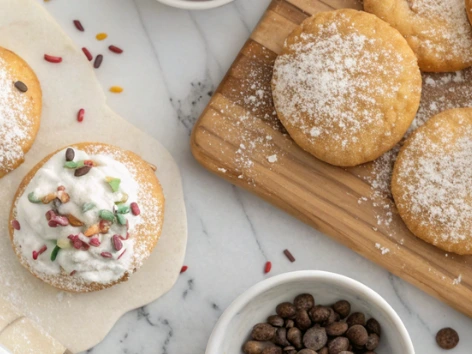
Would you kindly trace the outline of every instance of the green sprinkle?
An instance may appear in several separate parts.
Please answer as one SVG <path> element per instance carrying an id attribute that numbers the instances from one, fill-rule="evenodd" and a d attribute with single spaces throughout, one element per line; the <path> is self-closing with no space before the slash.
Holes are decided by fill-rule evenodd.
<path id="1" fill-rule="evenodd" d="M 116 218 L 117 218 L 119 224 L 122 225 L 126 225 L 127 220 L 125 216 L 122 214 L 116 214 Z"/>
<path id="2" fill-rule="evenodd" d="M 60 248 L 61 249 L 60 247 L 56 245 L 54 249 L 51 254 L 51 261 L 55 261 L 59 252 Z"/>
<path id="3" fill-rule="evenodd" d="M 81 160 L 77 162 L 77 168 L 83 167 L 85 164 L 84 165 L 84 160 Z"/>
<path id="4" fill-rule="evenodd" d="M 85 213 L 90 210 L 96 207 L 96 206 L 93 202 L 89 202 L 84 204 L 83 204 L 82 208 L 82 212 Z"/>
<path id="5" fill-rule="evenodd" d="M 67 168 L 72 169 L 76 169 L 78 167 L 78 163 L 77 163 L 73 161 L 67 161 L 69 162 L 65 162 L 64 167 Z"/>
<path id="6" fill-rule="evenodd" d="M 32 192 L 28 194 L 28 200 L 32 203 L 40 203 L 41 201 L 41 199 L 37 198 L 34 193 L 35 192 Z"/>
<path id="7" fill-rule="evenodd" d="M 110 186 L 113 192 L 117 192 L 119 189 L 119 188 L 121 181 L 119 178 L 107 178 L 106 180 L 107 182 Z"/>
<path id="8" fill-rule="evenodd" d="M 99 215 L 100 219 L 101 219 L 113 222 L 115 218 L 115 217 L 114 213 L 108 210 L 107 210 L 104 209 L 99 211 Z"/>
<path id="9" fill-rule="evenodd" d="M 127 205 L 119 205 L 117 209 L 117 213 L 122 214 L 126 214 L 130 212 L 130 207 Z"/>

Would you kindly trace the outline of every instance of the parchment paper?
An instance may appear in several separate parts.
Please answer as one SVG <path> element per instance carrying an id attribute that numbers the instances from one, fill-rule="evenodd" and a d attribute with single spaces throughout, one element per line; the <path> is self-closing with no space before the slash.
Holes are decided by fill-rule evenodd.
<path id="1" fill-rule="evenodd" d="M 0 45 L 15 52 L 25 59 L 38 75 L 43 92 L 43 111 L 40 131 L 31 151 L 27 154 L 25 163 L 19 168 L 0 180 L 0 269 L 0 296 L 11 303 L 73 352 L 83 351 L 100 342 L 121 315 L 130 310 L 149 303 L 170 289 L 177 279 L 185 251 L 187 235 L 186 216 L 180 174 L 172 157 L 159 143 L 121 118 L 107 107 L 104 94 L 97 81 L 90 63 L 43 8 L 35 0 L 0 0 Z M 24 175 L 47 154 L 71 143 L 83 141 L 94 141 L 114 144 L 126 149 L 132 150 L 157 167 L 157 175 L 162 184 L 166 200 L 165 219 L 162 236 L 154 252 L 144 265 L 129 281 L 106 290 L 94 293 L 73 295 L 61 292 L 37 279 L 21 266 L 11 247 L 8 232 L 8 215 L 15 191 Z M 45 53 L 63 57 L 62 64 L 51 64 L 42 59 Z M 76 120 L 76 113 L 81 108 L 86 109 L 86 119 L 80 125 Z"/>

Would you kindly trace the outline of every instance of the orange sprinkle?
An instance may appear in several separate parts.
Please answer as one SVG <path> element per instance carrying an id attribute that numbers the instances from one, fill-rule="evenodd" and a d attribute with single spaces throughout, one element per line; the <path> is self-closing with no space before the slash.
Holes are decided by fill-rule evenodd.
<path id="1" fill-rule="evenodd" d="M 123 92 L 123 88 L 119 86 L 114 86 L 110 87 L 109 91 L 113 93 L 119 93 Z"/>
<path id="2" fill-rule="evenodd" d="M 96 35 L 96 39 L 101 41 L 102 40 L 106 39 L 109 36 L 105 33 L 99 33 Z"/>

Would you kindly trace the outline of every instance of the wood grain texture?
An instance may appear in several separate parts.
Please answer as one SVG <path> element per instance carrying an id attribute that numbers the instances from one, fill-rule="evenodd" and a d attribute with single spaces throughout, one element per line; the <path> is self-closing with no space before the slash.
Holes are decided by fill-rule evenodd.
<path id="1" fill-rule="evenodd" d="M 472 270 L 470 266 L 472 257 L 449 255 L 418 239 L 411 234 L 396 212 L 393 202 L 386 201 L 392 216 L 386 214 L 385 204 L 374 203 L 370 200 L 372 189 L 363 177 L 370 173 L 369 165 L 348 169 L 338 168 L 322 162 L 300 149 L 289 137 L 275 115 L 270 90 L 273 63 L 287 35 L 304 19 L 317 12 L 346 7 L 361 9 L 360 3 L 354 0 L 273 0 L 267 11 L 243 48 L 194 128 L 191 140 L 191 148 L 196 159 L 207 169 L 232 183 L 250 191 L 335 239 L 339 242 L 462 312 L 472 317 Z M 391 219 L 389 225 L 378 225 L 378 215 Z M 378 245 L 390 249 L 383 255 Z M 463 281 L 456 281 L 460 275 Z"/>

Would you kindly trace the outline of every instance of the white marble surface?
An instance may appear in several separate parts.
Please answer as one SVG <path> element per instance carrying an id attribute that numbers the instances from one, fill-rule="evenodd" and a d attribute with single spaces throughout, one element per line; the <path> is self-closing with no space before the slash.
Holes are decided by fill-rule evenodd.
<path id="1" fill-rule="evenodd" d="M 112 85 L 122 85 L 126 90 L 120 95 L 108 94 L 109 105 L 118 113 L 162 142 L 178 162 L 183 176 L 189 227 L 188 251 L 185 262 L 190 268 L 180 278 L 173 290 L 154 303 L 125 315 L 98 347 L 91 349 L 89 353 L 159 354 L 203 353 L 213 326 L 224 309 L 238 295 L 252 285 L 265 278 L 262 269 L 267 259 L 273 262 L 272 275 L 300 269 L 319 269 L 341 273 L 363 282 L 381 294 L 400 315 L 411 335 L 418 354 L 443 352 L 435 345 L 434 335 L 442 326 L 451 326 L 459 331 L 461 344 L 449 353 L 472 353 L 472 321 L 466 317 L 307 226 L 241 189 L 236 188 L 204 170 L 192 157 L 189 148 L 189 135 L 192 127 L 209 98 L 267 6 L 270 0 L 238 0 L 223 8 L 202 12 L 191 12 L 169 8 L 152 0 L 52 0 L 44 5 L 80 47 L 86 46 L 95 54 L 104 53 L 103 65 L 95 72 L 106 90 Z M 115 55 L 106 49 L 109 44 L 116 44 L 126 50 L 122 56 Z M 288 247 L 298 260 L 290 264 L 281 252 Z M 72 19 L 81 19 L 86 31 L 79 32 L 72 26 Z M 94 39 L 95 34 L 103 31 L 110 35 L 104 43 Z"/>

